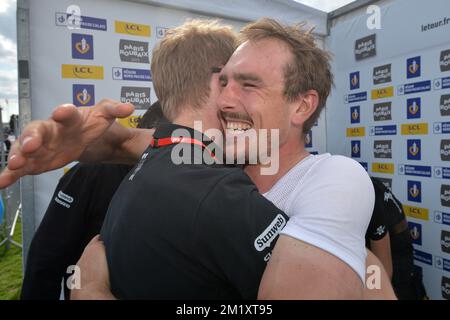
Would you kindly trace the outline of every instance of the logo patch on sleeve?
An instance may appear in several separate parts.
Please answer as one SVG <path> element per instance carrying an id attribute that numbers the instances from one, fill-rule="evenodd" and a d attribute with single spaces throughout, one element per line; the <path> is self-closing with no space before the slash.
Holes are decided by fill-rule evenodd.
<path id="1" fill-rule="evenodd" d="M 278 214 L 275 218 L 270 224 L 255 240 L 254 245 L 257 251 L 263 251 L 265 248 L 269 248 L 272 242 L 283 228 L 284 228 L 287 222 L 286 218 L 282 215 Z"/>

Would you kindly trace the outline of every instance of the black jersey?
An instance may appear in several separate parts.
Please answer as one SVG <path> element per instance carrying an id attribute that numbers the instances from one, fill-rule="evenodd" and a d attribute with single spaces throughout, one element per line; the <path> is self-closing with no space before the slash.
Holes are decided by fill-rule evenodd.
<path id="1" fill-rule="evenodd" d="M 123 181 L 112 201 L 101 234 L 105 244 L 112 292 L 119 299 L 256 299 L 260 280 L 279 232 L 286 225 L 287 216 L 259 193 L 252 181 L 241 169 L 215 164 L 175 164 L 172 157 L 176 144 L 158 148 L 149 147 L 143 154 L 140 162 Z M 155 139 L 170 137 L 173 131 L 180 128 L 193 135 L 199 133 L 190 128 L 170 124 L 158 127 L 154 134 Z M 202 147 L 195 145 L 188 145 L 193 149 Z"/>

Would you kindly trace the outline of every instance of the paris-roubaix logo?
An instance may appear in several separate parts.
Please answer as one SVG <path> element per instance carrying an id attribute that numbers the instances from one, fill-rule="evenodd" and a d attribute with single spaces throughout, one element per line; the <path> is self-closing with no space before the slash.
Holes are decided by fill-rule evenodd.
<path id="1" fill-rule="evenodd" d="M 375 104 L 374 105 L 373 115 L 374 121 L 383 121 L 392 120 L 392 102 L 384 102 Z"/>
<path id="2" fill-rule="evenodd" d="M 407 119 L 416 119 L 421 117 L 421 98 L 419 97 L 415 98 L 413 98 L 407 99 Z"/>
<path id="3" fill-rule="evenodd" d="M 392 140 L 375 140 L 373 149 L 374 153 L 374 158 L 392 159 Z"/>
<path id="4" fill-rule="evenodd" d="M 93 106 L 95 103 L 95 98 L 94 85 L 84 85 L 74 84 L 73 87 L 73 103 L 75 106 L 82 107 Z"/>
<path id="5" fill-rule="evenodd" d="M 440 145 L 440 157 L 442 161 L 450 161 L 450 140 L 448 139 L 442 139 Z"/>
<path id="6" fill-rule="evenodd" d="M 349 77 L 350 83 L 350 90 L 359 89 L 360 87 L 360 75 L 359 71 L 354 72 L 350 73 Z"/>
<path id="7" fill-rule="evenodd" d="M 407 159 L 410 160 L 421 160 L 421 140 L 419 139 L 408 139 L 407 142 Z"/>
<path id="8" fill-rule="evenodd" d="M 390 82 L 392 81 L 391 74 L 391 64 L 388 64 L 380 66 L 374 68 L 373 71 L 373 84 L 376 85 Z"/>
<path id="9" fill-rule="evenodd" d="M 450 254 L 450 231 L 442 230 L 441 233 L 441 250 L 445 253 Z"/>
<path id="10" fill-rule="evenodd" d="M 419 181 L 412 181 L 408 180 L 407 182 L 408 194 L 408 201 L 417 202 L 421 202 L 422 197 L 422 193 L 421 182 Z"/>
<path id="11" fill-rule="evenodd" d="M 440 100 L 440 112 L 441 116 L 449 116 L 450 114 L 450 94 L 444 94 L 446 95 L 441 95 Z"/>
<path id="12" fill-rule="evenodd" d="M 419 56 L 415 56 L 417 57 L 414 57 L 407 59 L 407 79 L 419 77 L 421 76 L 421 57 Z"/>
<path id="13" fill-rule="evenodd" d="M 450 71 L 450 49 L 442 51 L 441 50 L 440 57 L 440 61 L 439 63 L 441 72 Z"/>
<path id="14" fill-rule="evenodd" d="M 442 184 L 441 187 L 440 193 L 441 205 L 446 207 L 450 207 L 450 185 L 446 185 Z"/>
<path id="15" fill-rule="evenodd" d="M 72 58 L 75 59 L 87 59 L 92 60 L 94 57 L 93 35 L 84 34 L 81 34 L 73 33 L 72 36 Z"/>
<path id="16" fill-rule="evenodd" d="M 450 300 L 450 278 L 443 276 L 442 275 L 441 286 L 442 298 L 447 299 L 445 300 Z"/>
<path id="17" fill-rule="evenodd" d="M 356 123 L 360 123 L 360 106 L 354 106 L 350 108 L 350 121 L 352 124 Z"/>
<path id="18" fill-rule="evenodd" d="M 354 49 L 355 60 L 357 61 L 365 59 L 374 56 L 376 56 L 376 34 L 373 34 L 356 40 L 355 42 Z"/>

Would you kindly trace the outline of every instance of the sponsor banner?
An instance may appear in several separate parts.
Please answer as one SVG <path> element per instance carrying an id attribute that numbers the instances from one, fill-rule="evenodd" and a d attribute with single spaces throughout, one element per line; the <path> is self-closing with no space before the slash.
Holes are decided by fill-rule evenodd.
<path id="1" fill-rule="evenodd" d="M 375 140 L 374 143 L 373 152 L 374 150 L 374 158 L 391 159 L 392 157 L 392 140 Z"/>
<path id="2" fill-rule="evenodd" d="M 150 88 L 144 87 L 121 87 L 121 96 L 120 101 L 123 103 L 130 103 L 134 105 L 136 109 L 146 109 L 150 108 L 151 104 L 150 97 Z"/>
<path id="3" fill-rule="evenodd" d="M 435 256 L 435 267 L 438 269 L 444 270 L 445 271 L 450 272 L 450 259 L 446 259 L 442 257 L 438 256 Z"/>
<path id="4" fill-rule="evenodd" d="M 450 122 L 434 122 L 433 125 L 433 133 L 436 134 L 446 134 L 450 133 Z"/>
<path id="5" fill-rule="evenodd" d="M 397 126 L 395 125 L 386 125 L 384 126 L 376 126 L 370 127 L 370 132 L 368 133 L 372 136 L 391 135 L 396 135 L 397 133 Z"/>
<path id="6" fill-rule="evenodd" d="M 344 97 L 345 103 L 352 103 L 362 101 L 366 101 L 367 99 L 367 93 L 365 90 L 364 92 L 354 93 L 356 94 L 351 94 L 347 95 Z"/>
<path id="7" fill-rule="evenodd" d="M 435 178 L 444 179 L 450 179 L 450 167 L 434 167 L 434 176 Z"/>
<path id="8" fill-rule="evenodd" d="M 433 261 L 432 254 L 428 253 L 415 249 L 413 250 L 414 260 L 430 265 L 434 264 L 433 263 Z"/>
<path id="9" fill-rule="evenodd" d="M 55 15 L 55 20 L 56 26 L 71 27 L 74 29 L 87 29 L 94 30 L 107 31 L 107 23 L 106 19 L 84 16 L 79 16 L 67 13 L 63 13 L 57 12 Z"/>
<path id="10" fill-rule="evenodd" d="M 394 174 L 394 164 L 392 163 L 378 163 L 374 162 L 373 164 L 372 162 L 372 172 L 388 174 Z"/>
<path id="11" fill-rule="evenodd" d="M 103 66 L 80 65 L 62 64 L 62 78 L 88 79 L 104 79 L 104 73 Z"/>
<path id="12" fill-rule="evenodd" d="M 346 133 L 347 137 L 354 137 L 365 136 L 365 127 L 356 127 L 352 128 L 348 128 L 346 129 Z"/>
<path id="13" fill-rule="evenodd" d="M 149 42 L 144 42 L 129 40 L 121 39 L 119 43 L 119 52 L 120 60 L 123 62 L 146 63 L 149 63 Z"/>
<path id="14" fill-rule="evenodd" d="M 355 43 L 354 49 L 355 59 L 358 61 L 371 57 L 376 55 L 376 34 L 373 34 L 356 40 Z"/>
<path id="15" fill-rule="evenodd" d="M 400 164 L 398 166 L 398 171 L 400 175 L 418 176 L 421 177 L 431 177 L 432 175 L 432 170 L 431 166 L 414 165 Z"/>
<path id="16" fill-rule="evenodd" d="M 443 72 L 450 71 L 450 49 L 448 50 L 441 51 L 440 56 L 440 63 L 439 61 L 440 71 Z"/>
<path id="17" fill-rule="evenodd" d="M 121 119 L 117 119 L 116 121 L 123 126 L 129 128 L 136 128 L 141 117 L 142 116 L 135 116 L 134 115 Z"/>
<path id="18" fill-rule="evenodd" d="M 360 123 L 360 106 L 355 106 L 350 108 L 350 123 L 353 124 Z"/>
<path id="19" fill-rule="evenodd" d="M 450 77 L 446 77 L 442 78 L 434 79 L 433 83 L 434 85 L 434 90 L 449 89 L 450 87 Z"/>
<path id="20" fill-rule="evenodd" d="M 421 140 L 419 139 L 408 139 L 407 142 L 407 159 L 410 160 L 421 160 Z"/>
<path id="21" fill-rule="evenodd" d="M 392 102 L 385 102 L 381 103 L 375 104 L 374 105 L 373 115 L 374 121 L 381 121 L 392 120 Z"/>
<path id="22" fill-rule="evenodd" d="M 428 134 L 428 123 L 412 123 L 408 124 L 402 124 L 401 127 L 401 134 L 404 135 L 424 135 Z"/>
<path id="23" fill-rule="evenodd" d="M 78 107 L 84 107 L 91 106 L 95 105 L 95 94 L 94 85 L 86 85 L 74 84 L 73 87 L 73 104 Z"/>
<path id="24" fill-rule="evenodd" d="M 421 76 L 421 57 L 419 56 L 418 56 L 411 58 L 407 59 L 407 79 L 419 77 Z"/>
<path id="25" fill-rule="evenodd" d="M 388 64 L 380 66 L 374 68 L 373 71 L 373 84 L 375 85 L 387 83 L 392 81 L 391 76 L 391 64 Z"/>
<path id="26" fill-rule="evenodd" d="M 414 206 L 407 205 L 403 205 L 403 208 L 406 216 L 407 215 L 409 217 L 426 221 L 430 220 L 429 219 L 429 210 L 425 208 L 422 208 Z"/>
<path id="27" fill-rule="evenodd" d="M 450 213 L 443 212 L 439 211 L 435 211 L 434 214 L 434 222 L 437 223 L 446 225 L 450 225 Z"/>
<path id="28" fill-rule="evenodd" d="M 72 58 L 75 59 L 85 59 L 90 60 L 94 59 L 94 55 L 93 36 L 91 35 L 84 34 L 72 33 Z"/>
<path id="29" fill-rule="evenodd" d="M 388 86 L 390 87 L 386 87 L 377 89 L 373 89 L 371 92 L 371 99 L 373 100 L 386 98 L 393 97 L 394 93 L 394 87 L 392 86 Z"/>
<path id="30" fill-rule="evenodd" d="M 117 21 L 116 19 L 115 24 L 115 32 L 117 33 L 129 35 L 146 37 L 150 37 L 151 31 L 151 27 L 148 25 L 133 23 L 129 22 Z"/>
<path id="31" fill-rule="evenodd" d="M 413 83 L 401 85 L 400 84 L 397 88 L 397 94 L 399 95 L 415 93 L 423 92 L 432 90 L 431 89 L 431 80 L 426 80 L 428 81 L 424 81 Z"/>
<path id="32" fill-rule="evenodd" d="M 120 80 L 141 81 L 152 81 L 152 78 L 151 73 L 149 69 L 136 69 L 126 68 L 114 67 L 113 66 L 112 71 L 113 80 Z"/>

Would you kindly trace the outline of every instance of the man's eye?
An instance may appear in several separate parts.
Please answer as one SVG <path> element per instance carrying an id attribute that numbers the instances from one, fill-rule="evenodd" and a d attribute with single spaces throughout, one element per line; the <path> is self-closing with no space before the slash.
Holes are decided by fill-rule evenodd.
<path id="1" fill-rule="evenodd" d="M 253 88 L 257 86 L 252 83 L 244 83 L 243 86 L 249 88 Z"/>

